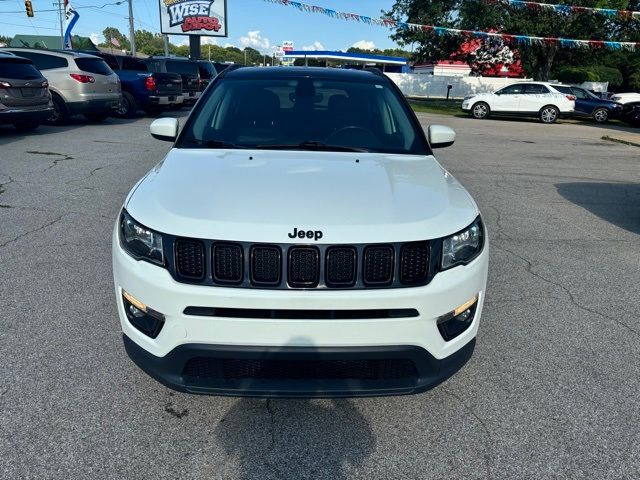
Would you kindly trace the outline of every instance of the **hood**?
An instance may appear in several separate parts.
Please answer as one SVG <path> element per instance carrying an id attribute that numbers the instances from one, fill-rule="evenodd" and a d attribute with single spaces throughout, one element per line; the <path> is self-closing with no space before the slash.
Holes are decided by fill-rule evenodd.
<path id="1" fill-rule="evenodd" d="M 287 235 L 294 230 L 322 231 L 322 243 L 374 243 L 431 239 L 450 235 L 469 225 L 478 214 L 477 207 L 463 187 L 430 156 L 292 151 L 198 149 L 173 149 L 138 185 L 130 195 L 125 207 L 134 219 L 152 229 L 179 236 L 236 241 L 284 243 L 298 243 Z"/>

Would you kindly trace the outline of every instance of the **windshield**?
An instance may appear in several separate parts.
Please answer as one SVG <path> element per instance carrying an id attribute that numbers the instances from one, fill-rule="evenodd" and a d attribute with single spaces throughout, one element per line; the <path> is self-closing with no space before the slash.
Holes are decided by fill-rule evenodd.
<path id="1" fill-rule="evenodd" d="M 177 147 L 186 148 L 243 148 L 358 151 L 411 154 L 428 154 L 427 146 L 418 130 L 419 126 L 409 116 L 406 105 L 393 88 L 385 84 L 329 80 L 313 80 L 309 78 L 239 79 L 223 78 L 203 100 L 187 124 Z"/>

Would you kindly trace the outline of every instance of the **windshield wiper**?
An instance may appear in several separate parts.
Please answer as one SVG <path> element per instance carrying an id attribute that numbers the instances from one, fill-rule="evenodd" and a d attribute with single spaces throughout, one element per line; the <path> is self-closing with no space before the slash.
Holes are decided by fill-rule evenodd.
<path id="1" fill-rule="evenodd" d="M 326 144 L 321 142 L 313 141 L 307 141 L 297 144 L 266 144 L 256 145 L 252 148 L 268 150 L 299 150 L 322 151 L 349 152 L 370 152 L 370 150 L 362 148 Z"/>
<path id="2" fill-rule="evenodd" d="M 188 143 L 212 148 L 235 149 L 243 149 L 247 147 L 237 145 L 231 142 L 216 140 L 206 140 L 194 139 L 190 139 L 185 141 Z"/>

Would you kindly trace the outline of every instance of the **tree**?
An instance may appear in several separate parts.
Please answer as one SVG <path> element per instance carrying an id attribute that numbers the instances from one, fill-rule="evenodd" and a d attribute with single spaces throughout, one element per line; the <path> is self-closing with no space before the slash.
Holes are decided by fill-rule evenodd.
<path id="1" fill-rule="evenodd" d="M 12 39 L 13 38 L 8 36 L 2 35 L 0 35 L 0 44 L 9 45 Z"/>
<path id="2" fill-rule="evenodd" d="M 113 27 L 108 27 L 103 30 L 104 41 L 100 46 L 113 48 L 115 46 L 111 43 L 111 39 L 115 39 L 121 46 L 115 48 L 123 49 L 129 51 L 131 50 L 131 47 L 129 38 L 120 32 L 117 28 Z"/>
<path id="3" fill-rule="evenodd" d="M 453 0 L 397 0 L 388 15 L 399 21 L 478 31 L 496 31 L 513 35 L 562 38 L 630 41 L 637 41 L 640 36 L 640 19 L 621 19 L 595 14 L 574 12 L 568 9 L 565 13 L 547 10 L 514 7 L 501 3 L 486 4 L 479 1 Z M 417 56 L 419 60 L 434 61 L 448 59 L 465 40 L 463 36 L 450 35 L 443 32 L 427 32 L 398 28 L 391 38 L 404 44 L 418 42 Z M 519 52 L 524 68 L 538 80 L 549 80 L 556 57 L 561 55 L 561 47 L 553 42 L 538 44 L 521 43 L 515 39 L 505 44 Z M 571 0 L 571 5 L 625 9 L 633 6 L 629 0 L 615 0 L 609 3 L 602 0 Z M 481 49 L 495 48 L 491 41 L 485 41 Z"/>

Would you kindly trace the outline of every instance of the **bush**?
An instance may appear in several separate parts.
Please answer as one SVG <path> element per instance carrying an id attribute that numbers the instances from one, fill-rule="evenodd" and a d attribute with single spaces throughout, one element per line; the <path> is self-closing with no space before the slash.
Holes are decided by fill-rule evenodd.
<path id="1" fill-rule="evenodd" d="M 614 89 L 622 85 L 623 81 L 623 77 L 621 73 L 618 69 L 610 67 L 601 66 L 596 69 L 597 74 L 600 78 L 600 82 L 609 82 L 609 88 L 613 87 Z"/>
<path id="2" fill-rule="evenodd" d="M 600 81 L 600 75 L 593 68 L 571 67 L 565 67 L 560 70 L 558 74 L 558 80 L 564 83 L 575 83 L 579 84 L 585 82 L 596 82 Z"/>
<path id="3" fill-rule="evenodd" d="M 637 72 L 629 76 L 629 85 L 632 90 L 636 91 L 640 91 L 640 72 Z"/>

